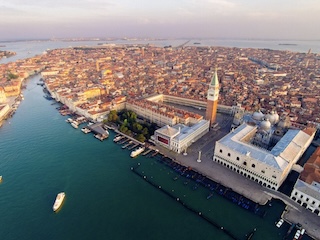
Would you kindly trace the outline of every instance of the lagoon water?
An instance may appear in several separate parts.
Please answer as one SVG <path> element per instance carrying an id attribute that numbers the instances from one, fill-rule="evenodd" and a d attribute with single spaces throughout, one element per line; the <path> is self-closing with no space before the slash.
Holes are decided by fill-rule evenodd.
<path id="1" fill-rule="evenodd" d="M 0 129 L 0 175 L 4 176 L 0 188 L 0 240 L 25 239 L 109 239 L 118 240 L 127 239 L 191 239 L 231 239 L 227 234 L 216 228 L 163 193 L 149 184 L 130 170 L 131 167 L 141 164 L 137 170 L 199 211 L 229 231 L 239 239 L 243 239 L 254 228 L 258 229 L 252 239 L 281 240 L 290 226 L 285 223 L 279 230 L 275 225 L 285 207 L 281 202 L 273 201 L 271 207 L 266 207 L 266 216 L 262 218 L 230 202 L 217 194 L 208 200 L 209 190 L 201 187 L 193 191 L 194 182 L 184 185 L 185 180 L 182 176 L 176 181 L 172 180 L 177 174 L 154 158 L 140 156 L 134 159 L 129 158 L 129 150 L 124 150 L 112 141 L 115 133 L 111 132 L 109 138 L 102 143 L 90 134 L 83 134 L 80 129 L 75 129 L 65 122 L 66 117 L 61 116 L 56 109 L 59 105 L 43 98 L 42 88 L 36 84 L 41 76 L 34 76 L 27 81 L 27 88 L 23 92 L 25 97 L 14 116 L 6 121 Z M 66 199 L 61 209 L 56 214 L 51 209 L 57 193 L 62 191 L 66 192 Z"/>
<path id="2" fill-rule="evenodd" d="M 0 64 L 14 61 L 34 56 L 39 54 L 43 54 L 46 50 L 50 49 L 74 47 L 81 46 L 98 46 L 98 44 L 149 44 L 161 47 L 170 45 L 174 47 L 186 43 L 188 40 L 187 46 L 217 46 L 228 47 L 269 49 L 278 50 L 282 50 L 307 53 L 310 49 L 312 53 L 320 53 L 320 40 L 306 41 L 308 40 L 266 40 L 244 39 L 191 39 L 190 41 L 187 39 L 170 39 L 166 40 L 125 40 L 103 41 L 26 41 L 18 41 L 0 42 L 0 45 L 4 45 L 4 47 L 0 47 L 0 50 L 15 51 L 17 55 L 7 58 L 0 59 Z M 199 45 L 194 45 L 194 43 L 199 43 Z"/>

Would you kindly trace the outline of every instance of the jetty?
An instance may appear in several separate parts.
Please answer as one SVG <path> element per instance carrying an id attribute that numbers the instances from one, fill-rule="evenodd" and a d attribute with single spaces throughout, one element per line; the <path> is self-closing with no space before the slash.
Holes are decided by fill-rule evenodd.
<path id="1" fill-rule="evenodd" d="M 106 139 L 109 135 L 109 132 L 105 129 L 103 127 L 103 123 L 94 123 L 96 124 L 88 125 L 87 128 L 90 129 L 93 133 L 97 134 L 101 134 L 100 135 L 105 137 Z"/>
<path id="2" fill-rule="evenodd" d="M 130 141 L 130 142 L 122 146 L 122 149 L 124 149 L 128 147 L 132 144 L 132 141 Z"/>
<path id="3" fill-rule="evenodd" d="M 134 144 L 134 145 L 129 147 L 128 149 L 130 150 L 138 146 L 140 144 L 138 143 Z"/>
<path id="4" fill-rule="evenodd" d="M 152 150 L 153 149 L 149 149 L 144 152 L 141 154 L 144 156 L 151 152 Z"/>
<path id="5" fill-rule="evenodd" d="M 119 142 L 120 146 L 121 145 L 129 141 L 129 139 L 128 139 L 124 137 L 122 138 L 125 138 L 123 141 Z"/>
<path id="6" fill-rule="evenodd" d="M 155 150 L 155 152 L 151 155 L 152 157 L 156 156 L 159 152 Z"/>

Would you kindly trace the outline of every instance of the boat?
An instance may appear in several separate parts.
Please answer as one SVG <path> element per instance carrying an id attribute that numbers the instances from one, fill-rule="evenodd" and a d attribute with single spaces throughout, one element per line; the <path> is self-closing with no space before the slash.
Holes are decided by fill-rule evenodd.
<path id="1" fill-rule="evenodd" d="M 303 227 L 300 233 L 301 233 L 301 236 L 304 235 L 305 231 L 305 229 Z"/>
<path id="2" fill-rule="evenodd" d="M 74 128 L 78 128 L 78 124 L 75 122 L 71 122 L 71 124 Z"/>
<path id="3" fill-rule="evenodd" d="M 67 118 L 69 119 L 64 120 L 69 123 L 73 122 L 73 119 L 71 118 Z"/>
<path id="4" fill-rule="evenodd" d="M 54 203 L 53 207 L 53 211 L 56 212 L 61 206 L 64 200 L 65 196 L 65 192 L 60 192 L 62 193 L 57 194 L 57 196 Z"/>
<path id="5" fill-rule="evenodd" d="M 91 130 L 85 127 L 84 127 L 80 130 L 86 134 L 91 132 Z"/>
<path id="6" fill-rule="evenodd" d="M 143 147 L 139 147 L 139 148 L 131 152 L 130 156 L 132 157 L 132 158 L 137 156 L 145 150 L 145 148 Z"/>
<path id="7" fill-rule="evenodd" d="M 118 136 L 116 137 L 115 137 L 113 141 L 116 142 L 117 142 L 122 139 L 122 136 Z"/>
<path id="8" fill-rule="evenodd" d="M 300 230 L 297 230 L 295 234 L 294 239 L 299 239 L 301 233 Z"/>
<path id="9" fill-rule="evenodd" d="M 280 228 L 284 222 L 283 218 L 282 220 L 281 218 L 276 224 L 277 227 Z"/>
<path id="10" fill-rule="evenodd" d="M 95 134 L 94 137 L 100 140 L 101 141 L 102 141 L 108 137 L 107 135 Z"/>

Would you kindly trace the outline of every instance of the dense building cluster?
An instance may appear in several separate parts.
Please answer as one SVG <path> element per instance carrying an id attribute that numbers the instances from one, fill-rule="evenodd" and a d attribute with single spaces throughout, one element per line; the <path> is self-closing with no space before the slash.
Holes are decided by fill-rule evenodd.
<path id="1" fill-rule="evenodd" d="M 273 109 L 279 113 L 289 116 L 291 120 L 303 123 L 310 121 L 319 121 L 320 108 L 318 91 L 320 87 L 319 55 L 310 53 L 300 53 L 263 49 L 212 47 L 200 47 L 190 46 L 177 48 L 167 47 L 163 48 L 149 45 L 112 45 L 95 48 L 72 48 L 51 50 L 40 56 L 7 64 L 0 65 L 0 85 L 8 95 L 16 94 L 15 90 L 20 88 L 14 84 L 19 84 L 18 79 L 8 79 L 9 72 L 22 78 L 34 71 L 38 71 L 45 67 L 43 74 L 48 88 L 57 98 L 66 99 L 70 106 L 82 104 L 87 112 L 105 112 L 117 104 L 123 102 L 123 98 L 136 99 L 158 93 L 202 101 L 206 101 L 208 86 L 216 65 L 220 81 L 219 104 L 230 106 L 240 102 L 246 111 L 253 111 L 259 108 L 267 111 Z"/>

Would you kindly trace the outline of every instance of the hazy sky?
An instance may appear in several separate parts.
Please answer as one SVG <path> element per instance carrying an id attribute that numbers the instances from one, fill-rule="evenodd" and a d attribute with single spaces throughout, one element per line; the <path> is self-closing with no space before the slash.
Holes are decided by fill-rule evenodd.
<path id="1" fill-rule="evenodd" d="M 179 38 L 186 37 L 197 38 L 255 38 L 284 39 L 320 39 L 320 0 L 24 0 L 23 0 L 0 0 L 0 39 L 26 38 L 81 37 L 138 37 Z"/>

